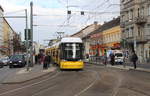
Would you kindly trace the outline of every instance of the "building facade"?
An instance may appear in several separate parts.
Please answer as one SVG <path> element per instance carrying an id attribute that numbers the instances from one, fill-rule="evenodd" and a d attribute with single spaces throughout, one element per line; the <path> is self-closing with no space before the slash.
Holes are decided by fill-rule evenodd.
<path id="1" fill-rule="evenodd" d="M 89 34 L 98 29 L 101 25 L 100 25 L 96 22 L 93 23 L 95 24 L 92 24 L 84 28 L 78 32 L 70 36 L 73 37 L 79 37 L 83 40 L 85 49 L 84 54 L 89 54 L 90 46 L 90 42 L 88 38 L 87 37 Z"/>
<path id="2" fill-rule="evenodd" d="M 0 18 L 0 57 L 2 57 L 5 53 L 2 46 L 3 46 L 3 18 Z M 0 17 L 4 16 L 3 15 L 4 10 L 3 9 L 0 5 Z"/>
<path id="3" fill-rule="evenodd" d="M 136 52 L 138 56 L 140 61 L 143 62 L 148 62 L 146 61 L 150 60 L 150 0 L 121 0 L 121 24 L 122 38 L 125 43 L 126 46 L 124 47 L 126 48 L 130 51 L 134 51 Z"/>
<path id="4" fill-rule="evenodd" d="M 14 31 L 9 24 L 5 18 L 3 18 L 3 49 L 5 49 L 5 55 L 8 55 L 6 56 L 11 55 L 13 54 L 13 43 L 12 42 L 14 33 L 16 33 Z"/>
<path id="5" fill-rule="evenodd" d="M 121 36 L 120 21 L 120 17 L 116 18 L 114 18 L 114 19 L 108 22 L 106 22 L 98 29 L 94 32 L 93 31 L 90 35 L 89 33 L 90 45 L 90 55 L 95 56 L 103 56 L 105 52 L 106 53 L 108 50 L 113 49 L 121 49 Z"/>

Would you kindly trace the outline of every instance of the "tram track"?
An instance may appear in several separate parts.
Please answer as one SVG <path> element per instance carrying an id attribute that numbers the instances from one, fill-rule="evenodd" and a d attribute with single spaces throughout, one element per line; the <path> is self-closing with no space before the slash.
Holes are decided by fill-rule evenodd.
<path id="1" fill-rule="evenodd" d="M 37 82 L 27 85 L 26 85 L 22 87 L 17 88 L 12 90 L 1 93 L 0 92 L 0 96 L 4 96 L 11 93 L 17 92 L 24 89 L 32 87 L 36 85 L 42 84 L 43 83 L 56 77 L 61 73 L 59 72 L 56 73 L 56 74 L 51 77 Z"/>
<path id="2" fill-rule="evenodd" d="M 86 71 L 93 72 L 97 75 L 95 80 L 92 82 L 85 88 L 73 96 L 79 96 L 83 94 L 84 93 L 93 86 L 94 86 L 94 85 L 100 78 L 100 76 L 97 71 L 89 70 Z"/>
<path id="3" fill-rule="evenodd" d="M 48 87 L 44 89 L 39 91 L 39 92 L 36 93 L 30 96 L 43 96 L 42 93 L 46 93 L 47 92 L 53 88 L 57 87 L 59 86 L 55 85 L 53 86 L 48 86 L 50 87 L 46 86 Z M 94 85 L 97 80 L 97 78 L 93 81 L 95 82 L 92 82 L 88 85 L 90 86 L 88 86 L 83 90 L 77 94 L 71 96 L 78 96 L 87 90 Z M 79 71 L 73 73 L 76 73 L 78 74 L 80 72 L 82 73 L 79 75 L 83 75 L 83 73 L 88 72 L 94 72 L 90 70 L 86 71 Z M 65 73 L 65 71 L 61 71 L 61 73 Z M 96 71 L 93 73 L 97 74 Z M 73 80 L 68 80 L 71 81 Z M 77 74 L 73 74 L 75 75 Z M 67 96 L 69 96 L 68 94 Z M 71 72 L 72 72 L 72 71 L 71 70 Z M 97 75 L 97 77 L 98 77 L 98 76 Z M 63 81 L 63 80 L 62 79 L 62 81 Z"/>

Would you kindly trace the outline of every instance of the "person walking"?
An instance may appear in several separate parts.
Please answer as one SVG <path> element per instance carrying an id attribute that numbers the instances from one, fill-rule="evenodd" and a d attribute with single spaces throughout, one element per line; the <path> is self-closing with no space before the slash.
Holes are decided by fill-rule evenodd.
<path id="1" fill-rule="evenodd" d="M 103 63 L 106 67 L 107 63 L 107 57 L 106 53 L 104 54 L 102 60 L 103 58 Z"/>
<path id="2" fill-rule="evenodd" d="M 115 61 L 115 57 L 113 53 L 111 53 L 110 56 L 110 62 L 112 66 L 114 65 Z"/>
<path id="3" fill-rule="evenodd" d="M 137 66 L 136 65 L 137 59 L 138 61 L 138 57 L 135 52 L 134 50 L 131 57 L 131 62 L 133 62 L 134 68 L 135 70 Z"/>
<path id="4" fill-rule="evenodd" d="M 52 60 L 50 54 L 48 52 L 48 58 L 47 56 L 48 61 L 47 59 L 48 62 L 48 66 L 49 68 Z"/>

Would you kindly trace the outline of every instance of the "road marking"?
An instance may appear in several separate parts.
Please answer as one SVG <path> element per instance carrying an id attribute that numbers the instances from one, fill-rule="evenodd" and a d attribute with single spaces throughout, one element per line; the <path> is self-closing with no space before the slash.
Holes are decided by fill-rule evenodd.
<path id="1" fill-rule="evenodd" d="M 93 82 L 84 89 L 77 94 L 73 95 L 75 96 L 79 96 L 83 93 L 85 92 L 95 84 L 98 79 L 99 78 L 100 78 L 98 73 L 95 71 L 87 70 L 93 72 L 98 75 L 97 78 L 93 81 L 95 82 Z"/>
<path id="2" fill-rule="evenodd" d="M 58 85 L 53 85 L 55 86 L 50 87 L 45 90 L 43 90 L 35 94 L 31 95 L 32 96 L 37 96 L 42 93 L 49 90 L 50 89 Z"/>
<path id="3" fill-rule="evenodd" d="M 59 75 L 60 72 L 57 72 L 55 75 L 50 78 L 43 80 L 39 82 L 34 83 L 26 86 L 22 87 L 9 91 L 1 93 L 0 96 L 3 95 L 5 95 L 9 93 L 12 93 L 19 90 L 33 86 L 44 82 L 54 78 L 58 75 Z"/>
<path id="4" fill-rule="evenodd" d="M 28 72 L 27 69 L 22 69 L 15 74 L 24 74 L 28 73 L 33 69 L 30 68 Z"/>
<path id="5" fill-rule="evenodd" d="M 45 70 L 42 70 L 42 72 L 50 72 L 55 70 L 57 68 L 53 67 L 51 68 L 49 68 Z"/>

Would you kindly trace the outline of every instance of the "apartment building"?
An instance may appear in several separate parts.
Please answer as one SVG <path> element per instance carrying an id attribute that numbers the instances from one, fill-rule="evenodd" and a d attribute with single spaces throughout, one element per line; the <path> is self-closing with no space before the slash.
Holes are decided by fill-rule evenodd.
<path id="1" fill-rule="evenodd" d="M 121 24 L 122 38 L 125 41 L 126 47 L 129 51 L 136 51 L 137 55 L 138 55 L 139 59 L 141 62 L 145 62 L 149 60 L 150 58 L 150 0 L 121 0 Z"/>
<path id="2" fill-rule="evenodd" d="M 5 52 L 5 56 L 6 54 L 7 56 L 13 54 L 13 36 L 15 32 L 12 28 L 8 22 L 4 17 L 3 20 L 3 45 L 2 45 Z"/>
<path id="3" fill-rule="evenodd" d="M 121 37 L 120 22 L 120 17 L 116 18 L 114 18 L 114 19 L 108 22 L 106 22 L 98 29 L 90 34 L 89 33 L 90 45 L 90 55 L 95 56 L 101 56 L 109 50 L 112 49 L 121 49 Z"/>
<path id="4" fill-rule="evenodd" d="M 3 18 L 0 18 L 0 57 L 4 54 L 3 47 L 2 49 L 3 41 Z M 3 9 L 0 5 L 0 17 L 4 16 L 3 15 L 4 10 Z"/>

